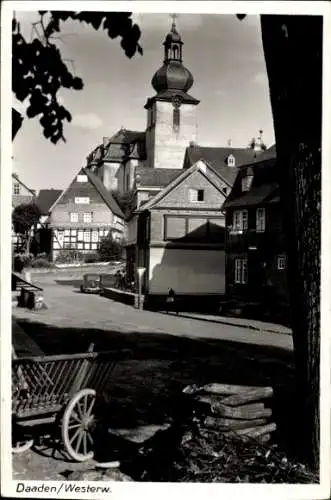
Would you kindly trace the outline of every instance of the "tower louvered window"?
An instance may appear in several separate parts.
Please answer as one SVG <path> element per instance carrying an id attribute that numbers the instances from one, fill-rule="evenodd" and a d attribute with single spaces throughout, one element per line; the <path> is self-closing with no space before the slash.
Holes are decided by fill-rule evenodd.
<path id="1" fill-rule="evenodd" d="M 176 131 L 178 131 L 180 126 L 180 111 L 179 107 L 174 107 L 173 112 L 173 129 Z"/>

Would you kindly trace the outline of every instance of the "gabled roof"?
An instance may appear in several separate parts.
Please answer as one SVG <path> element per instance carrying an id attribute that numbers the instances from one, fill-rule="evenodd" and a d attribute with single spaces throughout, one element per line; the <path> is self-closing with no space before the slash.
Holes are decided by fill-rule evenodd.
<path id="1" fill-rule="evenodd" d="M 41 189 L 38 194 L 38 196 L 36 200 L 36 203 L 40 210 L 42 215 L 47 215 L 50 211 L 51 208 L 62 193 L 62 190 L 52 189 Z"/>
<path id="2" fill-rule="evenodd" d="M 36 195 L 35 191 L 27 187 L 22 181 L 16 173 L 12 173 L 12 178 L 17 182 L 23 186 L 26 190 L 30 192 L 33 197 Z"/>
<path id="3" fill-rule="evenodd" d="M 239 166 L 245 164 L 255 161 L 262 153 L 258 153 L 251 149 L 247 148 L 217 147 L 204 147 L 196 145 L 190 145 L 186 150 L 184 161 L 184 167 L 188 168 L 202 158 L 204 160 L 232 186 L 235 180 Z M 231 153 L 235 159 L 235 166 L 231 167 L 227 166 L 227 158 Z"/>
<path id="4" fill-rule="evenodd" d="M 139 185 L 137 181 L 137 187 L 158 187 L 162 188 L 166 186 L 170 183 L 180 175 L 182 174 L 183 170 L 181 169 L 156 168 L 146 167 L 142 167 L 138 166 L 135 171 L 136 177 L 139 176 Z"/>
<path id="5" fill-rule="evenodd" d="M 116 201 L 112 195 L 105 187 L 99 178 L 88 169 L 83 167 L 82 173 L 86 174 L 88 178 L 91 183 L 99 193 L 108 207 L 112 212 L 112 213 L 121 218 L 124 219 L 124 215 L 121 209 Z"/>
<path id="6" fill-rule="evenodd" d="M 88 157 L 87 162 L 89 163 L 93 162 L 97 163 L 101 161 L 112 161 L 121 162 L 129 157 L 136 158 L 145 158 L 145 132 L 128 130 L 122 128 L 110 138 L 105 138 L 104 143 L 97 146 Z"/>
<path id="7" fill-rule="evenodd" d="M 75 175 L 75 177 L 80 174 L 85 174 L 89 181 L 100 195 L 105 203 L 112 212 L 112 213 L 121 218 L 124 219 L 124 215 L 121 209 L 116 201 L 111 194 L 105 187 L 102 183 L 100 179 L 87 168 L 81 168 Z M 73 181 L 69 184 L 68 188 L 63 191 L 57 199 L 51 208 L 54 208 L 58 204 L 61 199 L 67 192 L 71 185 L 72 185 Z"/>
<path id="8" fill-rule="evenodd" d="M 234 208 L 238 207 L 260 205 L 265 203 L 274 202 L 276 197 L 278 193 L 278 186 L 277 182 L 272 184 L 264 184 L 260 186 L 254 186 L 248 191 L 243 193 L 239 196 L 231 200 L 226 200 L 223 205 L 223 209 Z"/>
<path id="9" fill-rule="evenodd" d="M 202 174 L 207 177 L 215 186 L 214 179 L 210 179 L 210 174 L 215 177 L 219 182 L 221 179 L 219 175 L 215 174 L 214 170 L 211 169 L 207 163 L 202 160 L 197 162 L 189 168 L 180 171 L 180 175 L 176 177 L 173 181 L 144 204 L 141 208 L 141 210 L 147 210 L 151 208 L 168 194 L 180 184 L 196 170 L 200 170 Z M 200 169 L 201 163 L 206 167 L 206 171 L 204 172 Z M 136 212 L 140 212 L 140 206 L 136 211 Z M 209 169 L 209 175 L 207 174 Z"/>
<path id="10" fill-rule="evenodd" d="M 275 157 L 242 166 L 239 170 L 230 194 L 223 204 L 223 209 L 259 205 L 266 203 L 277 202 L 279 186 L 278 182 L 277 161 Z M 246 174 L 247 167 L 248 168 L 253 171 L 253 182 L 249 191 L 243 192 L 241 188 L 241 180 Z"/>

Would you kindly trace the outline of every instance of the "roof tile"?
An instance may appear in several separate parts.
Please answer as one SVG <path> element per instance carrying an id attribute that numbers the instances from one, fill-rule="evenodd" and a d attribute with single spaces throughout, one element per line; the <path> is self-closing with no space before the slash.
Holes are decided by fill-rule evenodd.
<path id="1" fill-rule="evenodd" d="M 116 201 L 112 195 L 105 187 L 99 178 L 88 169 L 84 167 L 82 170 L 87 176 L 89 180 L 94 187 L 99 193 L 109 208 L 113 213 L 115 215 L 123 219 L 124 219 L 124 215 L 121 209 Z"/>
<path id="2" fill-rule="evenodd" d="M 136 167 L 136 176 L 139 175 L 139 187 L 160 187 L 162 188 L 166 186 L 181 174 L 184 170 L 180 169 L 156 168 L 144 167 Z"/>
<path id="3" fill-rule="evenodd" d="M 37 204 L 43 216 L 48 214 L 50 209 L 57 199 L 58 199 L 62 192 L 62 190 L 52 189 L 41 189 L 38 194 L 38 196 L 36 200 L 36 204 Z"/>
<path id="4" fill-rule="evenodd" d="M 231 185 L 234 183 L 239 166 L 256 161 L 261 153 L 256 153 L 254 150 L 247 148 L 217 147 L 203 147 L 196 145 L 190 145 L 186 151 L 186 168 L 191 166 L 201 159 L 205 160 L 213 169 Z M 226 160 L 231 153 L 235 159 L 235 167 L 231 167 L 227 166 Z"/>

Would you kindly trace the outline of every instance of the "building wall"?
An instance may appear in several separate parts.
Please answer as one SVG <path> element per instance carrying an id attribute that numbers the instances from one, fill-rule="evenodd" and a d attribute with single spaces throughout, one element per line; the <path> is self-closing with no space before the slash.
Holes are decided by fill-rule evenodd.
<path id="1" fill-rule="evenodd" d="M 281 214 L 279 204 L 265 205 L 266 213 L 266 227 L 264 232 L 256 233 L 256 206 L 238 208 L 238 210 L 244 209 L 248 209 L 248 230 L 242 234 L 229 234 L 227 238 L 226 249 L 227 260 L 226 267 L 226 275 L 227 293 L 232 296 L 254 300 L 263 300 L 265 293 L 266 285 L 276 299 L 287 301 L 288 297 L 287 276 L 286 270 L 277 268 L 278 256 L 286 255 L 285 248 L 285 243 L 282 229 Z M 248 265 L 248 276 L 246 284 L 241 284 L 235 283 L 235 258 L 240 258 L 247 259 Z M 228 227 L 232 225 L 233 217 L 233 209 L 227 210 L 226 217 L 226 223 Z"/>
<path id="2" fill-rule="evenodd" d="M 219 178 L 215 178 L 215 182 L 218 187 L 215 187 L 198 169 L 175 188 L 159 202 L 159 205 L 163 207 L 185 207 L 195 209 L 204 210 L 212 208 L 217 208 L 220 210 L 224 202 L 226 195 L 220 192 L 223 188 L 228 187 Z M 204 201 L 194 202 L 190 201 L 190 189 L 195 189 L 204 190 Z"/>
<path id="3" fill-rule="evenodd" d="M 148 154 L 152 155 L 150 166 L 157 168 L 183 168 L 183 164 L 185 151 L 191 141 L 196 141 L 197 130 L 196 111 L 196 105 L 192 104 L 182 104 L 180 107 L 180 126 L 178 132 L 174 131 L 173 126 L 173 104 L 170 102 L 156 101 L 155 105 L 155 126 L 149 131 L 147 142 Z"/>
<path id="4" fill-rule="evenodd" d="M 180 229 L 182 225 L 183 218 L 207 220 L 207 219 L 213 221 L 218 225 L 223 228 L 225 227 L 225 219 L 222 213 L 215 211 L 208 210 L 200 211 L 173 209 L 174 210 L 151 210 L 150 227 L 150 238 L 151 242 L 158 242 L 165 241 L 165 223 L 166 217 L 173 217 L 173 226 L 175 230 L 178 226 L 178 234 L 180 234 Z"/>
<path id="5" fill-rule="evenodd" d="M 88 227 L 95 226 L 95 227 L 107 225 L 108 226 L 112 225 L 114 221 L 112 213 L 105 203 L 76 204 L 71 202 L 64 204 L 60 204 L 55 207 L 54 208 L 50 217 L 50 222 L 53 227 L 63 226 L 64 227 Z M 70 213 L 78 213 L 79 218 L 84 213 L 93 213 L 92 222 L 88 223 L 84 223 L 82 219 L 77 222 L 70 222 Z"/>
<path id="6" fill-rule="evenodd" d="M 112 213 L 97 190 L 89 181 L 85 182 L 78 182 L 76 177 L 62 197 L 53 209 L 49 219 L 50 225 L 53 231 L 52 238 L 52 259 L 55 260 L 61 250 L 76 250 L 80 252 L 96 252 L 102 238 L 107 235 L 110 229 L 114 230 L 118 235 L 125 234 L 125 225 L 123 220 Z M 75 197 L 89 197 L 90 203 L 80 204 L 75 203 Z M 92 213 L 92 222 L 84 222 L 83 213 Z M 78 221 L 74 222 L 70 220 L 70 213 L 78 213 Z"/>
<path id="7" fill-rule="evenodd" d="M 136 168 L 139 164 L 140 163 L 138 159 L 131 159 L 126 162 L 124 172 L 124 176 L 123 183 L 124 181 L 123 190 L 125 191 L 129 191 L 133 189 L 135 180 L 135 170 Z"/>
<path id="8" fill-rule="evenodd" d="M 224 250 L 197 249 L 181 248 L 155 248 L 151 247 L 149 261 L 149 294 L 168 294 L 169 288 L 173 288 L 177 294 L 223 294 L 225 291 L 225 254 Z"/>
<path id="9" fill-rule="evenodd" d="M 127 223 L 127 245 L 135 245 L 137 242 L 137 215 L 134 215 Z"/>
<path id="10" fill-rule="evenodd" d="M 104 185 L 108 191 L 117 190 L 123 191 L 124 185 L 124 168 L 121 162 L 105 162 L 102 167 L 102 181 Z"/>
<path id="11" fill-rule="evenodd" d="M 154 103 L 147 111 L 147 119 L 146 136 L 145 134 L 146 140 L 146 145 L 147 159 L 146 164 L 149 168 L 154 166 L 155 152 L 154 148 L 155 140 L 155 108 L 156 104 Z M 152 119 L 152 114 L 153 116 L 153 122 Z"/>
<path id="12" fill-rule="evenodd" d="M 161 189 L 162 188 L 158 189 L 153 188 L 149 189 L 147 188 L 139 189 L 138 187 L 136 195 L 136 206 L 138 207 L 144 202 L 145 202 L 150 199 L 158 193 Z"/>

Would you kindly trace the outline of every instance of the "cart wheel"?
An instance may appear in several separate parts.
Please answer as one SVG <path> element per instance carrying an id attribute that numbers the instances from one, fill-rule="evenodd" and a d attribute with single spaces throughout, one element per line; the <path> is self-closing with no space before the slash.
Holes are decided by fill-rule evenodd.
<path id="1" fill-rule="evenodd" d="M 94 425 L 94 419 L 93 410 L 96 394 L 95 390 L 86 388 L 80 391 L 70 400 L 64 412 L 62 423 L 62 437 L 66 450 L 72 459 L 79 462 L 87 460 L 93 457 L 93 439 L 91 433 L 92 428 Z"/>
<path id="2" fill-rule="evenodd" d="M 15 441 L 12 446 L 12 453 L 17 454 L 22 453 L 30 449 L 35 441 L 32 439 L 29 440 Z"/>

